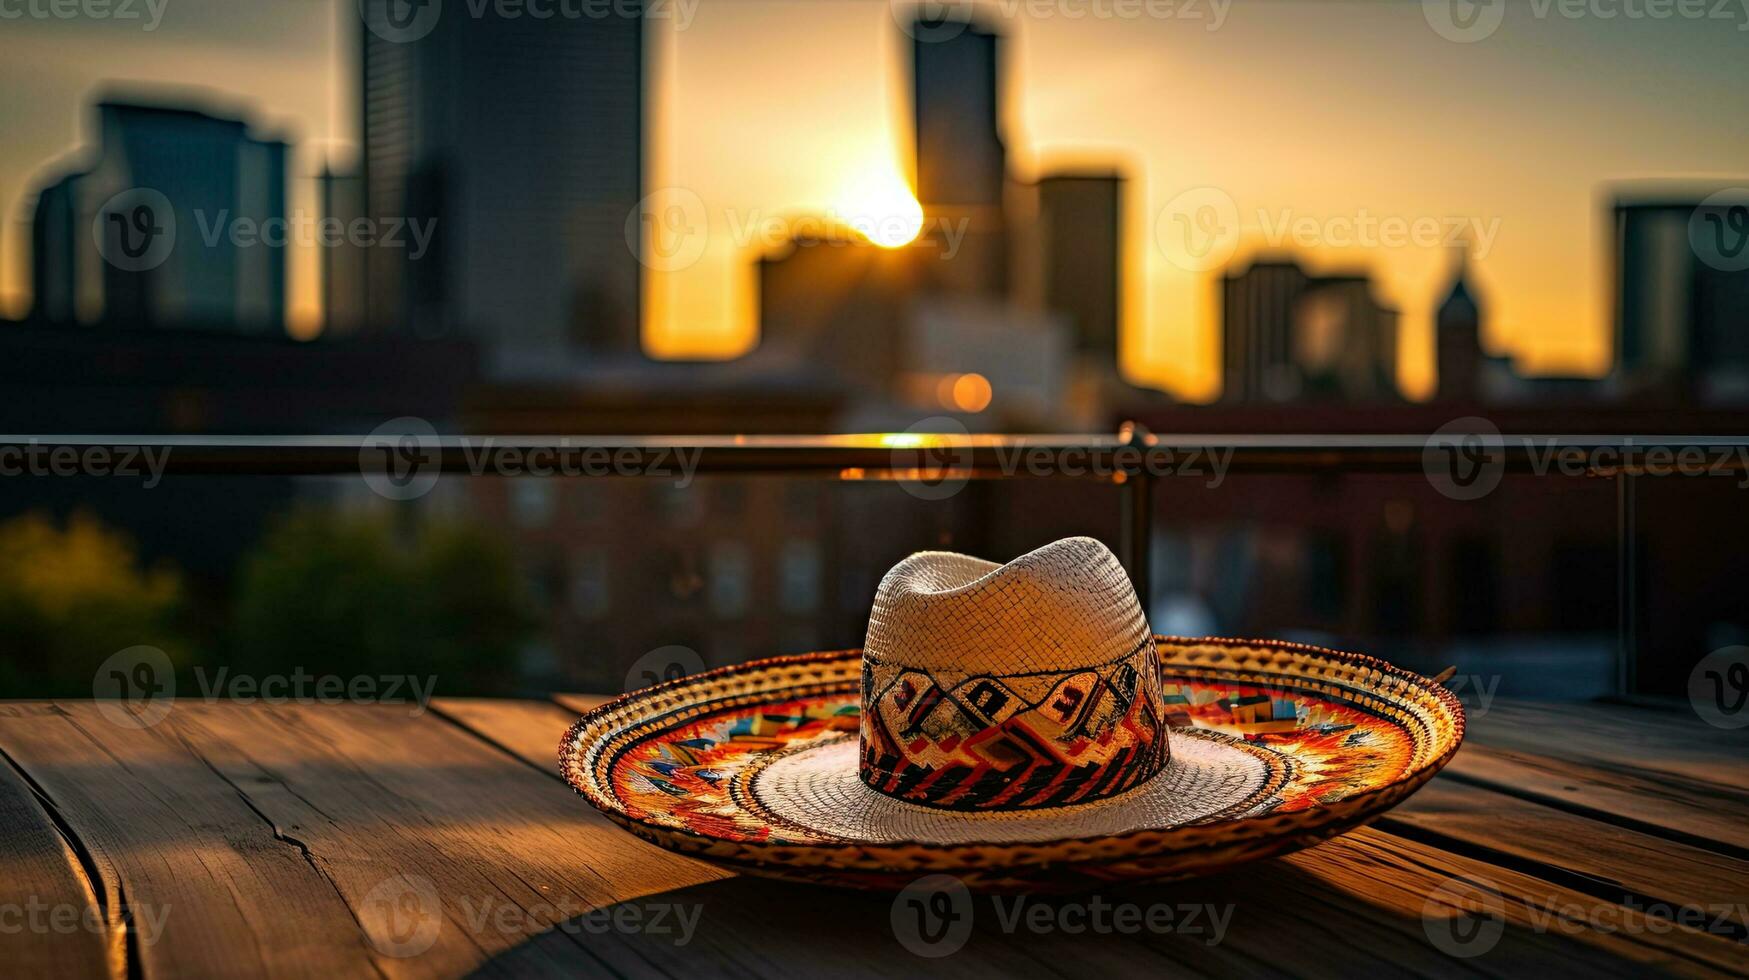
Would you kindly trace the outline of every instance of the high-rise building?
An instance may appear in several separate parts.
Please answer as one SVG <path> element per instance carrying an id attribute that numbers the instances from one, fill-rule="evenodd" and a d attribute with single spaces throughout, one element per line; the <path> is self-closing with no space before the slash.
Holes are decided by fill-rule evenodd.
<path id="1" fill-rule="evenodd" d="M 918 198 L 924 205 L 1001 207 L 1006 174 L 1005 149 L 998 129 L 1001 98 L 999 87 L 999 37 L 966 20 L 917 18 L 912 27 L 916 170 Z"/>
<path id="2" fill-rule="evenodd" d="M 923 246 L 937 250 L 937 260 L 922 267 L 926 286 L 932 290 L 990 297 L 1007 291 L 1009 255 L 1007 230 L 1003 209 L 1007 184 L 1006 153 L 1000 132 L 999 37 L 966 18 L 919 19 L 912 22 L 915 173 L 918 199 L 926 217 Z"/>
<path id="3" fill-rule="evenodd" d="M 331 337 L 343 336 L 363 330 L 370 321 L 370 307 L 368 267 L 370 248 L 349 235 L 341 235 L 337 241 L 325 243 L 321 249 L 323 335 Z M 353 223 L 367 215 L 367 200 L 362 177 L 326 170 L 317 178 L 323 219 L 338 222 L 341 228 L 353 228 Z"/>
<path id="4" fill-rule="evenodd" d="M 1301 397 L 1321 397 L 1357 401 L 1391 400 L 1399 396 L 1395 383 L 1398 313 L 1379 302 L 1366 275 L 1338 275 L 1312 278 L 1294 306 L 1292 328 L 1294 363 L 1298 369 Z"/>
<path id="5" fill-rule="evenodd" d="M 1123 179 L 1115 175 L 1056 175 L 1043 178 L 1038 185 L 1038 237 L 1043 256 L 1043 304 L 1069 318 L 1074 349 L 1115 367 L 1119 325 Z"/>
<path id="6" fill-rule="evenodd" d="M 1441 400 L 1475 402 L 1480 395 L 1483 382 L 1483 367 L 1486 361 L 1481 344 L 1482 309 L 1478 294 L 1471 284 L 1467 255 L 1460 255 L 1449 287 L 1435 314 L 1435 322 L 1438 380 L 1438 396 Z"/>
<path id="7" fill-rule="evenodd" d="M 362 54 L 364 174 L 371 216 L 384 223 L 405 219 L 435 221 L 435 232 L 425 255 L 378 248 L 371 253 L 371 320 L 477 340 L 492 375 L 524 377 L 572 370 L 580 361 L 640 351 L 640 262 L 626 242 L 626 226 L 642 198 L 643 28 L 642 16 L 589 15 L 512 16 L 488 5 L 481 17 L 440 16 L 417 37 L 405 37 L 391 16 L 397 0 L 373 0 L 365 5 Z"/>
<path id="8" fill-rule="evenodd" d="M 1242 272 L 1226 271 L 1222 281 L 1223 317 L 1223 398 L 1228 401 L 1283 402 L 1311 398 L 1340 398 L 1348 400 L 1388 400 L 1398 397 L 1395 381 L 1397 312 L 1379 303 L 1365 275 L 1310 276 L 1293 259 L 1258 259 Z"/>
<path id="9" fill-rule="evenodd" d="M 1705 193 L 1657 192 L 1628 194 L 1617 199 L 1614 209 L 1616 383 L 1626 393 L 1654 391 L 1681 397 L 1742 396 L 1749 391 L 1749 270 L 1729 252 L 1749 244 L 1749 232 L 1734 231 L 1726 220 L 1733 205 L 1707 206 Z M 1740 202 L 1735 205 L 1749 221 L 1749 208 Z"/>
<path id="10" fill-rule="evenodd" d="M 1222 278 L 1223 372 L 1223 399 L 1231 401 L 1287 401 L 1300 395 L 1299 375 L 1293 359 L 1291 327 L 1295 305 L 1310 279 L 1293 260 L 1259 259 L 1242 272 L 1227 271 Z"/>
<path id="11" fill-rule="evenodd" d="M 97 106 L 99 143 L 91 163 L 45 185 L 39 194 L 32 230 L 35 318 L 220 329 L 256 333 L 284 331 L 286 292 L 286 145 L 279 141 L 252 138 L 244 121 L 182 107 L 105 100 Z M 158 243 L 162 251 L 147 252 L 147 243 Z"/>

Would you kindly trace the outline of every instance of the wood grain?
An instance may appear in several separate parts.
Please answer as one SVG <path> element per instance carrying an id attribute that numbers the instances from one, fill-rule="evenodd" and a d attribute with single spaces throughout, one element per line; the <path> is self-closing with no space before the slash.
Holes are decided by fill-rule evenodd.
<path id="1" fill-rule="evenodd" d="M 1691 712 L 1643 708 L 1601 703 L 1546 703 L 1496 699 L 1484 710 L 1471 713 L 1468 738 L 1472 743 L 1513 752 L 1543 755 L 1604 769 L 1672 775 L 1689 782 L 1721 785 L 1749 793 L 1749 728 L 1730 730 L 1711 726 Z"/>
<path id="2" fill-rule="evenodd" d="M 962 949 L 935 960 L 908 947 L 902 898 L 736 876 L 647 845 L 599 816 L 557 777 L 559 735 L 593 699 L 567 696 L 545 701 L 440 700 L 424 715 L 411 706 L 179 704 L 163 723 L 142 731 L 116 728 L 92 704 L 0 704 L 0 804 L 3 895 L 39 893 L 100 907 L 110 930 L 62 948 L 33 935 L 5 965 L 36 964 L 64 976 L 498 976 L 1084 977 L 1133 974 L 1349 977 L 1364 974 L 1724 975 L 1749 973 L 1749 946 L 1621 904 L 1650 898 L 1692 908 L 1749 904 L 1748 862 L 1730 853 L 1744 800 L 1728 780 L 1709 780 L 1691 752 L 1659 765 L 1657 742 L 1612 754 L 1607 730 L 1594 731 L 1583 756 L 1527 753 L 1517 733 L 1481 740 L 1458 754 L 1458 779 L 1439 778 L 1379 825 L 1286 857 L 1191 881 L 1115 888 L 1096 897 L 1107 908 L 1165 909 L 1168 928 L 1130 932 L 1090 929 L 1095 897 L 968 899 L 972 925 Z M 122 926 L 120 907 L 169 909 L 161 939 Z M 1479 940 L 1452 956 L 1438 945 L 1453 921 L 1480 927 Z M 1500 729 L 1530 722 L 1505 712 Z"/>
<path id="3" fill-rule="evenodd" d="M 0 848 L 0 960 L 8 974 L 19 976 L 105 976 L 119 978 L 126 976 L 125 939 L 120 908 L 114 918 L 81 869 L 80 858 L 55 827 L 48 808 L 7 760 L 0 759 L 0 828 L 4 828 L 4 844 Z"/>

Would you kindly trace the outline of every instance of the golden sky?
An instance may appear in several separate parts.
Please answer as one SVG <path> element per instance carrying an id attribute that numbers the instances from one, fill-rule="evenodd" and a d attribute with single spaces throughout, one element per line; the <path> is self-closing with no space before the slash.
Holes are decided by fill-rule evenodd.
<path id="1" fill-rule="evenodd" d="M 1536 0 L 1511 4 L 1498 31 L 1471 44 L 1437 34 L 1417 1 L 1176 3 L 1171 18 L 1129 17 L 1109 0 L 992 0 L 983 9 L 1006 36 L 1004 127 L 1014 170 L 1025 179 L 1064 165 L 1120 166 L 1130 179 L 1124 367 L 1132 377 L 1198 400 L 1217 394 L 1219 346 L 1212 274 L 1181 269 L 1156 242 L 1155 218 L 1184 192 L 1217 187 L 1244 227 L 1235 262 L 1297 229 L 1311 229 L 1303 246 L 1285 241 L 1314 270 L 1370 270 L 1381 300 L 1403 311 L 1400 380 L 1412 396 L 1431 387 L 1430 317 L 1449 257 L 1435 243 L 1393 243 L 1355 229 L 1387 219 L 1441 228 L 1458 221 L 1481 233 L 1476 275 L 1488 303 L 1487 342 L 1531 372 L 1602 372 L 1610 356 L 1605 184 L 1644 177 L 1749 179 L 1749 13 L 1724 11 L 1735 19 L 1627 18 L 1617 0 L 1592 0 L 1578 19 Z M 684 272 L 651 276 L 646 344 L 656 355 L 731 356 L 754 342 L 751 272 L 760 221 L 830 210 L 842 213 L 903 174 L 908 153 L 907 41 L 887 0 L 700 0 L 688 18 L 653 25 L 650 187 L 685 186 L 703 202 L 713 232 L 703 258 Z M 0 310 L 21 313 L 28 304 L 24 255 L 34 174 L 81 139 L 91 89 L 106 77 L 157 83 L 208 80 L 299 141 L 297 174 L 314 175 L 328 154 L 350 159 L 353 0 L 174 0 L 153 33 L 107 24 L 0 23 L 8 139 L 0 148 L 0 191 L 9 221 L 0 249 Z M 292 273 L 294 329 L 315 320 L 316 260 L 299 254 Z M 302 180 L 292 206 L 315 209 L 309 181 Z"/>

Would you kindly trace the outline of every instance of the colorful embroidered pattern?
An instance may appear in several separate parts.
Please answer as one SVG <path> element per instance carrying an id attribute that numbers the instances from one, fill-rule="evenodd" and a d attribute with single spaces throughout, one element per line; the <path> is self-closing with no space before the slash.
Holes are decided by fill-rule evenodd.
<path id="1" fill-rule="evenodd" d="M 739 773 L 775 753 L 856 735 L 861 708 L 855 693 L 846 693 L 730 710 L 657 734 L 632 745 L 611 765 L 611 787 L 629 817 L 717 839 L 801 844 L 831 842 L 832 836 L 758 822 L 735 796 Z M 1313 691 L 1168 676 L 1161 685 L 1167 721 L 1174 726 L 1199 727 L 1242 736 L 1248 741 L 1292 757 L 1294 776 L 1274 801 L 1252 816 L 1301 810 L 1328 804 L 1400 780 L 1413 764 L 1415 743 L 1403 725 Z"/>
<path id="2" fill-rule="evenodd" d="M 945 809 L 991 811 L 1053 807 L 1093 801 L 1132 789 L 1159 771 L 1167 762 L 1170 749 L 1161 724 L 1163 710 L 1151 642 L 1128 658 L 1100 669 L 942 680 L 922 671 L 864 661 L 863 691 L 870 693 L 862 713 L 860 779 L 878 792 L 916 804 Z"/>

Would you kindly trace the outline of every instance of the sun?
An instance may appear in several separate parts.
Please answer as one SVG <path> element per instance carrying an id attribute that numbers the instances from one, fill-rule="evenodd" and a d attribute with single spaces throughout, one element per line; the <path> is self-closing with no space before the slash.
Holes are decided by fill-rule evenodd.
<path id="1" fill-rule="evenodd" d="M 877 246 L 893 250 L 912 243 L 921 233 L 924 221 L 923 209 L 904 179 L 893 173 L 856 181 L 844 196 L 841 208 L 845 222 L 860 235 Z"/>

